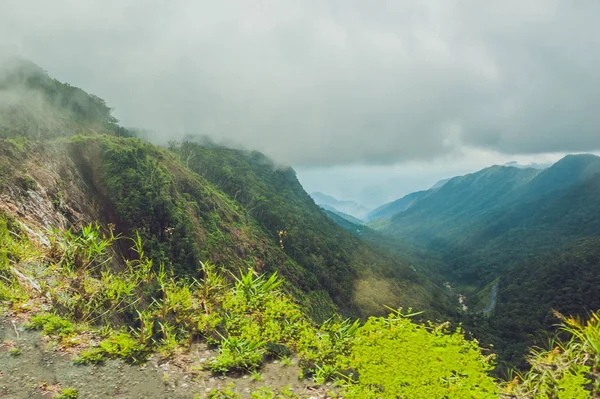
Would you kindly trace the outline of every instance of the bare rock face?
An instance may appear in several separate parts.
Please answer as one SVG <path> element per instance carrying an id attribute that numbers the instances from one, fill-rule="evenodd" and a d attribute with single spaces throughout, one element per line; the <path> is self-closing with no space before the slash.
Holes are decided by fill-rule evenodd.
<path id="1" fill-rule="evenodd" d="M 66 147 L 53 144 L 53 148 L 47 148 L 40 151 L 33 145 L 28 145 L 20 149 L 8 141 L 0 141 L 0 150 L 3 174 L 0 186 L 0 211 L 20 221 L 25 230 L 42 244 L 48 245 L 49 241 L 42 232 L 53 227 L 63 229 L 71 227 L 78 227 L 96 220 L 103 220 L 94 187 L 86 182 L 78 165 L 73 160 Z"/>

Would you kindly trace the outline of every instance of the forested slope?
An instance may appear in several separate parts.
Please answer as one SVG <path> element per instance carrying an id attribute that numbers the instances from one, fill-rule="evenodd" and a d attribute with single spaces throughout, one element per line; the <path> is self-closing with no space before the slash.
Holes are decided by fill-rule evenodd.
<path id="1" fill-rule="evenodd" d="M 3 98 L 9 95 L 19 100 L 0 102 L 0 109 L 14 118 L 2 120 L 0 150 L 4 155 L 0 161 L 3 207 L 7 211 L 27 212 L 27 207 L 43 209 L 43 213 L 32 213 L 35 223 L 47 228 L 60 221 L 61 227 L 78 226 L 95 220 L 116 225 L 116 232 L 131 236 L 139 232 L 148 254 L 156 265 L 163 264 L 177 276 L 198 277 L 200 261 L 208 261 L 232 271 L 250 267 L 260 272 L 279 272 L 286 279 L 288 288 L 314 318 L 324 319 L 339 311 L 345 315 L 364 316 L 386 312 L 385 306 L 412 307 L 429 311 L 428 317 L 436 318 L 453 307 L 442 290 L 431 285 L 398 258 L 375 250 L 333 223 L 304 191 L 291 167 L 279 167 L 259 152 L 243 151 L 186 141 L 166 149 L 129 137 L 133 133 L 120 127 L 103 100 L 50 78 L 42 69 L 27 61 L 19 60 L 2 64 Z M 44 125 L 45 118 L 37 118 L 38 109 L 53 117 L 50 124 Z"/>

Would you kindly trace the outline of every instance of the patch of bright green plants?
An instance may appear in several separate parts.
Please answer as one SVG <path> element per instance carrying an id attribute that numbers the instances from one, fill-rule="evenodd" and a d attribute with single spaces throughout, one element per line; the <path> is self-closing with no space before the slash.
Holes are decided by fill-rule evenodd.
<path id="1" fill-rule="evenodd" d="M 75 399 L 79 398 L 79 393 L 77 389 L 75 388 L 70 387 L 68 388 L 62 388 L 61 392 L 57 395 L 54 396 L 54 399 Z"/>
<path id="2" fill-rule="evenodd" d="M 16 357 L 21 355 L 21 350 L 18 348 L 17 347 L 13 347 L 8 350 L 9 355 Z"/>
<path id="3" fill-rule="evenodd" d="M 27 327 L 54 336 L 67 337 L 79 332 L 77 325 L 95 325 L 104 339 L 83 352 L 75 361 L 82 364 L 97 363 L 109 358 L 121 358 L 134 363 L 144 362 L 150 353 L 157 352 L 166 357 L 171 356 L 199 338 L 219 347 L 219 355 L 208 365 L 215 374 L 239 371 L 258 373 L 263 362 L 270 358 L 285 358 L 294 353 L 298 356 L 301 376 L 319 383 L 334 381 L 343 386 L 343 395 L 347 398 L 384 398 L 407 397 L 415 399 L 437 397 L 449 398 L 522 398 L 537 397 L 531 392 L 544 393 L 539 397 L 580 399 L 600 392 L 600 317 L 597 313 L 587 323 L 563 316 L 564 330 L 572 336 L 571 341 L 558 344 L 549 351 L 535 350 L 529 358 L 533 370 L 499 385 L 489 374 L 493 367 L 493 356 L 483 356 L 476 341 L 466 340 L 460 329 L 450 330 L 447 325 L 424 325 L 413 322 L 410 315 L 394 309 L 387 317 L 371 317 L 363 323 L 333 318 L 317 327 L 281 289 L 283 282 L 276 274 L 260 275 L 251 270 L 228 275 L 209 264 L 201 264 L 197 280 L 177 278 L 145 256 L 140 236 L 131 240 L 137 259 L 125 259 L 120 271 L 116 273 L 113 244 L 119 238 L 93 224 L 77 232 L 54 232 L 49 255 L 48 276 L 43 285 L 45 295 L 51 298 L 54 312 L 34 315 Z M 0 265 L 4 265 L 4 279 L 18 285 L 7 270 L 29 254 L 14 244 L 24 239 L 9 231 L 0 218 Z M 266 391 L 253 394 L 255 398 L 282 397 L 285 393 L 270 394 Z M 214 392 L 214 397 L 237 397 L 233 390 Z"/>
<path id="4" fill-rule="evenodd" d="M 0 302 L 7 301 L 14 305 L 26 302 L 27 296 L 26 290 L 21 286 L 16 276 L 14 266 L 39 256 L 36 250 L 15 220 L 0 212 Z"/>
<path id="5" fill-rule="evenodd" d="M 65 336 L 74 333 L 76 329 L 72 322 L 55 314 L 47 313 L 39 313 L 41 314 L 34 315 L 29 323 L 25 325 L 26 328 L 32 330 L 42 330 L 46 335 L 55 336 Z"/>

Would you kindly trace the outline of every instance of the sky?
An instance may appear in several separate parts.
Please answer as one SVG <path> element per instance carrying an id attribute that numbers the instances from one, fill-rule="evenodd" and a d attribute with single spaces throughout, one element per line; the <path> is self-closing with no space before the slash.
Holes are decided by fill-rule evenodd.
<path id="1" fill-rule="evenodd" d="M 597 109 L 600 98 L 600 2 L 593 0 L 562 1 L 542 0 L 373 0 L 225 0 L 217 1 L 195 0 L 0 0 L 0 52 L 15 53 L 28 57 L 55 77 L 104 98 L 124 125 L 152 129 L 155 141 L 164 142 L 188 133 L 208 135 L 216 140 L 262 151 L 280 163 L 295 166 L 307 191 L 318 190 L 357 200 L 370 207 L 434 183 L 438 179 L 513 160 L 528 162 L 556 158 L 563 153 L 600 151 L 600 114 Z"/>

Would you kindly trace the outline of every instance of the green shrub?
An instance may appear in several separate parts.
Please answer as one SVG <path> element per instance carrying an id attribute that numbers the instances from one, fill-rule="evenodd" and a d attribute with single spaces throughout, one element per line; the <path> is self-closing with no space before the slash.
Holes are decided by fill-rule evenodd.
<path id="1" fill-rule="evenodd" d="M 72 322 L 54 314 L 46 313 L 41 313 L 33 316 L 30 323 L 26 324 L 26 329 L 37 330 L 43 330 L 44 334 L 51 335 L 65 336 L 75 332 L 75 327 Z"/>
<path id="2" fill-rule="evenodd" d="M 77 389 L 72 387 L 70 388 L 63 388 L 59 394 L 55 396 L 54 395 L 54 399 L 76 399 L 79 397 L 79 393 Z"/>
<path id="3" fill-rule="evenodd" d="M 222 340 L 219 355 L 211 362 L 210 367 L 213 372 L 218 373 L 224 373 L 230 371 L 247 371 L 256 369 L 262 365 L 264 354 L 264 342 L 254 342 L 234 337 L 230 337 Z"/>
<path id="4" fill-rule="evenodd" d="M 23 190 L 28 191 L 32 191 L 36 189 L 37 187 L 37 183 L 31 176 L 27 175 L 22 175 L 24 176 L 21 176 L 16 179 L 17 183 Z"/>
<path id="5" fill-rule="evenodd" d="M 338 321 L 340 320 L 328 319 L 318 330 L 305 328 L 299 342 L 300 365 L 302 377 L 313 376 L 321 383 L 337 374 L 340 360 L 349 354 L 350 346 L 353 338 L 360 324 L 358 320 L 351 322 L 350 320 Z"/>
<path id="6" fill-rule="evenodd" d="M 119 358 L 131 363 L 136 364 L 145 362 L 150 352 L 149 348 L 138 343 L 138 340 L 134 339 L 131 335 L 125 332 L 113 332 L 111 335 L 99 343 L 97 347 L 87 350 L 82 352 L 78 358 L 73 361 L 78 364 L 90 364 L 99 363 L 109 358 Z"/>
<path id="7" fill-rule="evenodd" d="M 503 384 L 503 398 L 527 399 L 532 398 L 569 399 L 578 399 L 597 398 L 600 394 L 600 311 L 592 314 L 589 320 L 584 322 L 578 318 L 563 316 L 556 311 L 556 315 L 562 320 L 561 330 L 571 339 L 565 342 L 554 339 L 547 350 L 535 348 L 531 350 L 527 360 L 530 365 L 530 369 L 526 374 L 517 373 L 515 378 L 510 382 Z"/>
<path id="8" fill-rule="evenodd" d="M 350 345 L 350 354 L 340 363 L 343 368 L 355 371 L 358 376 L 346 391 L 345 398 L 402 398 L 421 399 L 440 398 L 453 399 L 476 398 L 498 398 L 496 383 L 487 373 L 493 368 L 488 359 L 481 354 L 476 341 L 467 341 L 459 329 L 452 333 L 447 331 L 444 325 L 427 327 L 414 323 L 397 311 L 387 317 L 370 318 L 357 332 Z"/>

